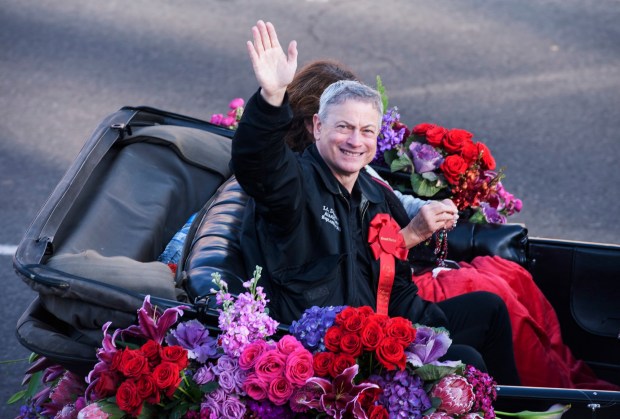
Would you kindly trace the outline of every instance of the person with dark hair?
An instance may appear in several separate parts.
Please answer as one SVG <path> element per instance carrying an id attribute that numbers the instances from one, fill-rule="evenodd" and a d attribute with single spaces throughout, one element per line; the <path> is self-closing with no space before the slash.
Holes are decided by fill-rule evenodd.
<path id="1" fill-rule="evenodd" d="M 374 158 L 383 109 L 378 91 L 355 81 L 342 81 L 332 84 L 322 93 L 318 111 L 313 117 L 313 134 L 316 141 L 300 154 L 294 152 L 283 142 L 293 117 L 286 89 L 294 79 L 297 62 L 296 42 L 291 42 L 286 54 L 280 45 L 273 25 L 260 21 L 252 29 L 254 41 L 248 43 L 248 50 L 260 89 L 249 99 L 233 140 L 231 165 L 239 183 L 251 198 L 246 208 L 241 246 L 246 267 L 250 273 L 256 264 L 263 267 L 262 283 L 270 300 L 270 314 L 286 324 L 299 318 L 304 310 L 314 305 L 323 306 L 333 305 L 368 306 L 392 316 L 403 316 L 415 323 L 447 327 L 453 340 L 449 359 L 462 359 L 488 371 L 502 384 L 519 384 L 519 379 L 515 367 L 509 320 L 505 305 L 500 298 L 490 293 L 470 293 L 435 305 L 417 296 L 417 287 L 411 280 L 411 272 L 407 257 L 408 249 L 423 241 L 434 230 L 455 219 L 455 211 L 443 207 L 432 221 L 438 225 L 425 225 L 408 217 L 402 206 L 389 205 L 386 197 L 393 192 L 375 181 L 362 169 Z M 392 282 L 388 287 L 379 276 L 379 262 L 372 253 L 369 238 L 376 236 L 377 220 L 388 226 L 391 233 L 376 240 L 394 241 L 393 247 L 404 259 L 395 261 Z"/>

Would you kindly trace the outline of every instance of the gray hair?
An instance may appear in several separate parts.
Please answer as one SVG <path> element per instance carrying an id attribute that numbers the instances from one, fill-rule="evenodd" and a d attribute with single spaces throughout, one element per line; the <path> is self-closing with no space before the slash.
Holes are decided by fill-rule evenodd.
<path id="1" fill-rule="evenodd" d="M 383 112 L 383 105 L 381 97 L 378 91 L 366 85 L 354 80 L 341 80 L 331 84 L 325 89 L 320 98 L 318 114 L 320 120 L 324 121 L 328 113 L 328 107 L 335 104 L 342 104 L 349 99 L 372 104 L 379 114 L 379 126 Z"/>

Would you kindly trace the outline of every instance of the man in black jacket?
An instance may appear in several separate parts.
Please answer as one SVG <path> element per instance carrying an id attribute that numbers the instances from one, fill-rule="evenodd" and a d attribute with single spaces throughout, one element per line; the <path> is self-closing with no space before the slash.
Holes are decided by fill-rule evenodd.
<path id="1" fill-rule="evenodd" d="M 271 313 L 278 320 L 287 323 L 299 318 L 304 310 L 312 306 L 344 305 L 377 307 L 383 300 L 390 316 L 404 316 L 417 323 L 448 327 L 455 337 L 453 318 L 463 319 L 463 315 L 448 316 L 435 304 L 424 301 L 417 294 L 417 287 L 411 280 L 411 270 L 406 260 L 396 260 L 387 293 L 382 301 L 380 265 L 369 245 L 371 221 L 382 213 L 396 226 L 393 239 L 404 252 L 428 238 L 437 229 L 455 218 L 452 208 L 439 206 L 431 220 L 407 220 L 402 207 L 391 205 L 387 195 L 393 193 L 373 180 L 362 169 L 374 158 L 383 110 L 379 94 L 373 89 L 355 81 L 343 81 L 332 84 L 322 95 L 319 112 L 313 119 L 315 142 L 300 157 L 287 148 L 283 140 L 292 116 L 285 90 L 295 74 L 297 53 L 296 42 L 291 42 L 285 55 L 271 23 L 258 22 L 252 29 L 254 42 L 248 42 L 248 50 L 260 88 L 248 102 L 233 141 L 232 166 L 239 183 L 251 197 L 244 222 L 242 246 L 246 268 L 250 273 L 255 265 L 263 266 L 263 284 L 270 300 Z M 489 321 L 478 327 L 478 337 L 467 336 L 466 341 L 481 350 L 489 367 L 497 365 L 503 384 L 518 382 L 512 351 L 510 326 L 504 305 L 499 298 L 493 298 L 488 310 Z M 498 360 L 487 360 L 486 352 Z"/>

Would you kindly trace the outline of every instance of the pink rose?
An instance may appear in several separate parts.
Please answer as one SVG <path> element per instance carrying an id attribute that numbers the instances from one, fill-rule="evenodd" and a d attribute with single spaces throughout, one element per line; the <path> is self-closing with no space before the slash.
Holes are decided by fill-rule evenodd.
<path id="1" fill-rule="evenodd" d="M 313 357 L 310 352 L 302 347 L 289 355 L 286 361 L 285 376 L 291 383 L 301 386 L 305 384 L 307 379 L 313 376 L 314 372 L 313 365 Z"/>
<path id="2" fill-rule="evenodd" d="M 240 369 L 247 371 L 254 367 L 257 360 L 268 348 L 267 343 L 263 340 L 256 340 L 246 346 L 240 356 L 238 363 Z"/>
<path id="3" fill-rule="evenodd" d="M 467 413 L 471 409 L 475 399 L 472 385 L 463 377 L 455 374 L 451 374 L 444 377 L 435 385 L 431 391 L 431 397 L 435 397 L 440 399 L 441 403 L 438 410 L 454 415 L 459 415 Z"/>
<path id="4" fill-rule="evenodd" d="M 256 374 L 249 374 L 246 378 L 242 385 L 243 389 L 247 394 L 251 398 L 255 400 L 259 401 L 263 400 L 267 398 L 267 390 L 268 384 L 260 379 L 258 378 Z"/>
<path id="5" fill-rule="evenodd" d="M 292 335 L 285 335 L 277 342 L 276 347 L 283 355 L 288 355 L 299 349 L 303 349 L 303 345 Z"/>
<path id="6" fill-rule="evenodd" d="M 270 382 L 269 387 L 267 393 L 269 400 L 276 405 L 280 406 L 283 405 L 288 401 L 292 394 L 294 389 L 291 383 L 284 377 L 279 377 Z"/>
<path id="7" fill-rule="evenodd" d="M 229 105 L 229 108 L 234 110 L 240 107 L 244 106 L 244 99 L 242 98 L 236 98 L 232 100 Z"/>
<path id="8" fill-rule="evenodd" d="M 255 373 L 260 379 L 266 382 L 270 382 L 279 377 L 283 376 L 287 357 L 276 350 L 271 350 L 262 354 L 257 360 L 255 364 Z"/>

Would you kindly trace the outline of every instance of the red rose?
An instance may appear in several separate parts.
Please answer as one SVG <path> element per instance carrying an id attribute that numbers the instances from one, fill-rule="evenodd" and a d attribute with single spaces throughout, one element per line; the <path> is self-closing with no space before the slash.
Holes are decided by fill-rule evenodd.
<path id="1" fill-rule="evenodd" d="M 143 375 L 137 379 L 135 383 L 136 385 L 138 396 L 143 400 L 147 401 L 148 403 L 155 404 L 159 403 L 160 399 L 160 395 L 159 390 L 152 375 Z"/>
<path id="2" fill-rule="evenodd" d="M 157 341 L 152 340 L 148 340 L 140 349 L 141 352 L 144 353 L 148 360 L 150 365 L 154 366 L 160 363 L 161 359 L 160 354 L 161 345 L 156 342 Z"/>
<path id="3" fill-rule="evenodd" d="M 133 416 L 138 416 L 142 409 L 143 399 L 140 398 L 138 394 L 136 385 L 133 380 L 126 380 L 120 385 L 116 394 L 116 402 L 120 409 Z"/>
<path id="4" fill-rule="evenodd" d="M 362 330 L 360 335 L 363 348 L 371 351 L 376 349 L 384 336 L 384 332 L 382 326 L 376 321 L 372 320 L 367 322 Z"/>
<path id="5" fill-rule="evenodd" d="M 362 343 L 360 337 L 357 333 L 345 333 L 340 341 L 340 348 L 343 353 L 350 355 L 355 358 L 361 354 L 362 350 Z"/>
<path id="6" fill-rule="evenodd" d="M 117 350 L 112 357 L 112 359 L 110 365 L 110 370 L 113 371 L 119 371 L 119 368 L 122 361 L 123 351 L 124 350 Z"/>
<path id="7" fill-rule="evenodd" d="M 94 386 L 94 392 L 99 399 L 107 398 L 115 393 L 118 385 L 119 380 L 119 376 L 117 373 L 110 371 L 103 371 L 99 376 Z"/>
<path id="8" fill-rule="evenodd" d="M 359 307 L 358 308 L 358 314 L 364 317 L 365 318 L 367 318 L 371 316 L 374 316 L 375 314 L 374 310 L 369 306 L 361 306 Z"/>
<path id="9" fill-rule="evenodd" d="M 175 344 L 174 346 L 169 346 L 163 347 L 160 353 L 162 361 L 172 362 L 177 364 L 180 371 L 186 368 L 189 362 L 188 357 L 188 351 L 184 348 Z"/>
<path id="10" fill-rule="evenodd" d="M 368 418 L 371 419 L 388 419 L 389 417 L 388 411 L 383 406 L 379 405 L 372 405 L 368 410 Z"/>
<path id="11" fill-rule="evenodd" d="M 124 349 L 119 367 L 119 371 L 123 373 L 127 377 L 133 378 L 138 377 L 143 374 L 148 374 L 150 371 L 148 360 L 144 354 L 140 350 Z"/>
<path id="12" fill-rule="evenodd" d="M 327 331 L 325 335 L 324 340 L 325 345 L 328 350 L 334 352 L 338 352 L 340 347 L 339 343 L 343 335 L 343 331 L 337 326 L 331 326 Z"/>
<path id="13" fill-rule="evenodd" d="M 444 148 L 447 152 L 452 154 L 457 153 L 467 144 L 471 144 L 472 142 L 473 134 L 465 130 L 461 129 L 450 129 L 446 134 L 442 144 Z"/>
<path id="14" fill-rule="evenodd" d="M 154 379 L 156 386 L 160 389 L 165 392 L 166 396 L 171 397 L 174 393 L 181 382 L 180 371 L 178 366 L 176 363 L 168 362 L 163 362 L 155 367 L 152 375 Z"/>
<path id="15" fill-rule="evenodd" d="M 330 352 L 319 352 L 313 355 L 313 367 L 314 371 L 318 376 L 323 377 L 329 375 L 330 365 L 332 365 L 335 355 Z"/>
<path id="16" fill-rule="evenodd" d="M 395 338 L 405 347 L 409 346 L 413 341 L 416 334 L 416 330 L 413 326 L 410 320 L 400 317 L 394 317 L 388 324 L 386 330 L 386 335 Z"/>
<path id="17" fill-rule="evenodd" d="M 334 324 L 339 325 L 340 325 L 348 318 L 354 315 L 358 315 L 358 309 L 353 307 L 347 307 L 344 309 L 336 315 L 335 319 Z"/>
<path id="18" fill-rule="evenodd" d="M 439 126 L 435 126 L 430 128 L 426 131 L 426 139 L 429 144 L 434 147 L 440 147 L 444 139 L 444 138 L 448 131 L 446 128 Z"/>
<path id="19" fill-rule="evenodd" d="M 356 363 L 354 358 L 352 356 L 342 353 L 335 355 L 333 362 L 330 366 L 330 375 L 334 378 L 340 374 L 346 369 L 352 366 Z"/>
<path id="20" fill-rule="evenodd" d="M 467 170 L 468 166 L 464 159 L 458 155 L 451 155 L 446 157 L 444 161 L 440 167 L 446 179 L 449 183 L 453 185 L 458 185 L 460 176 L 464 174 Z"/>
<path id="21" fill-rule="evenodd" d="M 422 136 L 426 135 L 427 131 L 432 128 L 436 127 L 436 125 L 429 123 L 423 123 L 416 125 L 412 130 L 413 134 Z"/>
<path id="22" fill-rule="evenodd" d="M 390 319 L 386 314 L 375 314 L 372 318 L 372 320 L 378 323 L 380 327 L 385 328 Z"/>
<path id="23" fill-rule="evenodd" d="M 487 146 L 486 145 L 482 143 L 478 143 L 482 152 L 482 168 L 486 170 L 494 170 L 496 167 L 496 162 Z"/>
<path id="24" fill-rule="evenodd" d="M 354 315 L 350 316 L 344 320 L 341 326 L 345 332 L 353 333 L 357 332 L 363 328 L 364 317 L 358 313 Z"/>
<path id="25" fill-rule="evenodd" d="M 377 349 L 376 354 L 379 362 L 388 370 L 393 370 L 397 368 L 404 370 L 406 362 L 406 357 L 403 346 L 401 344 L 397 339 L 390 337 L 386 337 L 381 343 Z"/>

